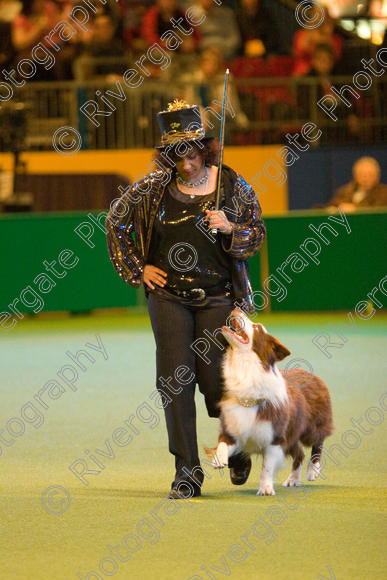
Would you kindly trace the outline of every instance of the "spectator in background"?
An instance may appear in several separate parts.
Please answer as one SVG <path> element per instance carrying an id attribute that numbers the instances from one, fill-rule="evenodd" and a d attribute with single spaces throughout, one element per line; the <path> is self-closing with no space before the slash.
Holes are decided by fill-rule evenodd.
<path id="1" fill-rule="evenodd" d="M 48 0 L 22 0 L 22 8 L 20 13 L 12 23 L 12 41 L 17 54 L 16 57 L 18 61 L 24 58 L 29 58 L 33 47 L 40 42 L 47 44 L 43 37 L 50 32 L 60 20 L 60 13 L 56 5 L 52 2 Z M 33 80 L 48 80 L 55 78 L 54 67 L 48 71 L 43 67 L 38 67 Z M 57 35 L 52 37 L 54 41 L 59 40 Z"/>
<path id="2" fill-rule="evenodd" d="M 293 72 L 295 76 L 305 75 L 311 70 L 314 51 L 317 44 L 322 44 L 331 46 L 336 64 L 340 59 L 342 54 L 342 39 L 334 30 L 335 21 L 327 13 L 327 9 L 325 9 L 325 18 L 318 28 L 309 29 L 303 28 L 295 33 L 293 44 L 293 53 L 295 60 L 295 64 Z"/>
<path id="3" fill-rule="evenodd" d="M 13 60 L 15 55 L 15 49 L 12 40 L 12 22 L 17 16 L 21 9 L 21 4 L 14 0 L 0 0 L 0 71 L 9 67 Z"/>
<path id="4" fill-rule="evenodd" d="M 122 29 L 120 20 L 122 16 L 122 9 L 117 0 L 105 0 L 103 8 L 103 13 L 110 14 L 116 24 L 119 35 L 122 37 Z M 68 0 L 63 0 L 66 1 Z"/>
<path id="5" fill-rule="evenodd" d="M 96 58 L 111 57 L 122 57 L 124 54 L 124 45 L 122 40 L 117 33 L 117 24 L 110 13 L 103 13 L 95 17 L 92 27 L 92 33 L 88 43 L 86 46 L 86 52 L 90 55 Z"/>
<path id="6" fill-rule="evenodd" d="M 241 0 L 240 4 L 236 12 L 236 18 L 242 42 L 241 51 L 241 56 L 252 57 L 258 57 L 280 52 L 279 35 L 274 19 L 269 9 L 263 4 L 262 0 Z"/>
<path id="7" fill-rule="evenodd" d="M 144 16 L 148 9 L 154 5 L 154 0 L 119 0 L 118 3 L 121 10 L 121 16 L 123 28 L 123 37 L 127 50 L 142 53 L 147 50 L 147 44 L 145 40 L 141 35 L 141 28 Z"/>
<path id="8" fill-rule="evenodd" d="M 179 9 L 177 0 L 157 0 L 156 5 L 150 8 L 145 14 L 142 25 L 142 35 L 149 47 L 156 43 L 163 44 L 161 38 L 164 33 L 173 29 L 171 18 L 177 19 L 183 18 L 182 26 L 187 30 L 193 27 L 185 20 L 185 14 Z M 178 37 L 182 38 L 183 42 L 177 47 L 176 52 L 191 53 L 197 49 L 199 44 L 199 35 L 195 26 L 191 35 L 184 36 L 175 29 Z M 169 43 L 174 43 L 170 39 Z"/>
<path id="9" fill-rule="evenodd" d="M 193 73 L 188 73 L 181 75 L 180 79 L 185 85 L 184 96 L 184 100 L 195 103 L 203 108 L 210 107 L 214 112 L 210 111 L 206 116 L 212 125 L 206 125 L 206 119 L 202 119 L 207 129 L 208 128 L 215 134 L 219 134 L 221 111 L 221 104 L 223 99 L 224 77 L 225 68 L 224 64 L 222 51 L 217 47 L 213 47 L 206 50 L 201 54 L 197 68 Z M 226 124 L 227 131 L 231 127 L 245 129 L 249 126 L 249 120 L 241 108 L 238 95 L 233 84 L 232 78 L 230 77 L 228 91 L 228 99 L 233 111 L 234 115 L 230 114 L 230 111 L 225 112 L 229 120 Z M 218 100 L 218 105 L 213 102 Z M 217 113 L 219 120 L 215 115 Z"/>
<path id="10" fill-rule="evenodd" d="M 314 78 L 318 81 L 315 86 L 308 84 L 303 84 L 301 78 L 298 87 L 298 109 L 303 119 L 311 117 L 312 108 L 316 107 L 317 101 L 323 97 L 330 94 L 330 89 L 333 83 L 332 75 L 334 75 L 334 69 L 335 63 L 333 50 L 330 44 L 319 44 L 315 46 L 311 62 L 311 68 L 305 76 Z"/>
<path id="11" fill-rule="evenodd" d="M 78 30 L 77 33 L 67 40 L 63 42 L 55 37 L 55 42 L 60 46 L 60 50 L 55 55 L 56 61 L 54 69 L 58 80 L 74 80 L 73 70 L 74 62 L 81 52 L 82 46 L 89 34 L 89 27 L 87 31 Z M 60 11 L 60 20 L 66 22 L 72 25 L 72 21 L 69 19 L 69 15 L 72 10 L 77 4 L 78 0 L 56 0 L 57 7 Z"/>
<path id="12" fill-rule="evenodd" d="M 116 76 L 122 76 L 126 69 L 125 63 L 116 64 L 112 62 L 100 63 L 93 64 L 89 58 L 101 59 L 108 58 L 121 58 L 125 56 L 125 48 L 123 40 L 119 37 L 117 30 L 118 26 L 116 21 L 110 13 L 103 13 L 96 16 L 91 27 L 91 35 L 85 38 L 82 54 L 77 63 L 77 79 L 82 80 L 98 77 L 105 77 L 105 79 L 114 81 Z"/>
<path id="13" fill-rule="evenodd" d="M 22 5 L 20 1 L 16 0 L 0 0 L 0 21 L 5 22 L 12 22 L 18 15 L 22 9 Z"/>
<path id="14" fill-rule="evenodd" d="M 298 112 L 300 117 L 304 119 L 309 119 L 313 117 L 313 110 L 317 111 L 317 118 L 322 118 L 324 127 L 322 143 L 338 143 L 342 142 L 344 137 L 348 140 L 356 140 L 359 132 L 359 120 L 354 111 L 358 105 L 355 99 L 349 95 L 348 98 L 353 100 L 353 105 L 350 109 L 343 103 L 339 99 L 335 112 L 340 121 L 346 121 L 346 126 L 338 126 L 329 122 L 328 126 L 324 126 L 324 113 L 317 106 L 317 102 L 322 98 L 331 94 L 331 88 L 334 83 L 333 77 L 335 73 L 335 60 L 334 51 L 331 45 L 327 44 L 318 44 L 315 47 L 312 59 L 312 67 L 305 77 L 317 79 L 315 85 L 303 83 L 301 78 L 299 79 L 297 92 Z"/>
<path id="15" fill-rule="evenodd" d="M 237 23 L 233 11 L 229 8 L 217 4 L 212 0 L 199 0 L 186 6 L 194 6 L 205 16 L 205 20 L 197 27 L 201 36 L 200 49 L 202 51 L 212 47 L 219 47 L 222 51 L 226 60 L 231 60 L 236 56 L 241 44 L 241 40 Z"/>
<path id="16" fill-rule="evenodd" d="M 353 180 L 349 183 L 339 188 L 336 192 L 334 196 L 328 204 L 328 208 L 342 206 L 344 212 L 348 211 L 352 211 L 360 207 L 370 207 L 387 206 L 387 185 L 380 183 L 380 175 L 381 173 L 379 164 L 373 157 L 361 157 L 354 165 L 352 170 L 353 176 Z"/>

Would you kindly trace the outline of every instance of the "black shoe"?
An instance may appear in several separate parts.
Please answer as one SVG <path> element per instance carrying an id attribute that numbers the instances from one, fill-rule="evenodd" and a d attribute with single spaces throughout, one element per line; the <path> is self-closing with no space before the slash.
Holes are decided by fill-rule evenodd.
<path id="1" fill-rule="evenodd" d="M 235 485 L 243 485 L 247 480 L 249 476 L 251 469 L 252 464 L 250 457 L 243 454 L 239 454 L 233 457 L 234 461 L 233 462 L 229 461 L 229 467 L 231 462 L 234 466 L 230 467 L 230 475 L 231 483 Z"/>
<path id="2" fill-rule="evenodd" d="M 174 484 L 168 495 L 168 499 L 189 499 L 193 497 L 197 497 L 201 495 L 201 488 L 197 485 L 184 481 L 177 484 Z M 175 486 L 178 485 L 178 488 Z"/>

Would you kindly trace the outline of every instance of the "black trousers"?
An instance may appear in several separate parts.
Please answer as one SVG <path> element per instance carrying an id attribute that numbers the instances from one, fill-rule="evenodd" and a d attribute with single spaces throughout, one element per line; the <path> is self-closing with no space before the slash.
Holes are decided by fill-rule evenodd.
<path id="1" fill-rule="evenodd" d="M 169 450 L 175 457 L 176 474 L 172 487 L 181 481 L 191 481 L 187 475 L 192 473 L 194 477 L 193 481 L 203 481 L 203 474 L 200 467 L 198 451 L 196 425 L 195 388 L 197 383 L 200 391 L 204 396 L 209 417 L 219 417 L 220 412 L 217 403 L 221 397 L 223 385 L 221 374 L 221 360 L 228 344 L 219 328 L 225 324 L 229 315 L 234 308 L 233 297 L 224 295 L 209 297 L 199 304 L 173 295 L 163 290 L 157 289 L 149 292 L 147 299 L 149 313 L 156 344 L 156 358 L 157 388 L 171 398 L 164 408 L 169 441 Z M 192 344 L 204 354 L 200 355 L 191 348 Z M 171 387 L 166 387 L 166 380 Z M 195 343 L 199 339 L 205 339 Z"/>

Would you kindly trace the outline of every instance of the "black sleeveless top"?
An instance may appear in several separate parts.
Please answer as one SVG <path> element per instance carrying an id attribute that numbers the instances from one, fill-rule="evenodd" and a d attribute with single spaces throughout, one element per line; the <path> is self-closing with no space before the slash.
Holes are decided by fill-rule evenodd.
<path id="1" fill-rule="evenodd" d="M 147 263 L 158 267 L 167 273 L 167 283 L 165 289 L 187 290 L 195 288 L 209 289 L 219 287 L 222 291 L 226 283 L 232 280 L 231 260 L 221 247 L 221 237 L 219 233 L 213 237 L 215 241 L 210 238 L 211 231 L 208 227 L 207 222 L 200 221 L 206 216 L 205 209 L 215 210 L 215 192 L 191 198 L 189 194 L 185 194 L 179 191 L 174 179 L 167 187 L 159 206 L 155 219 L 153 227 Z M 200 223 L 200 228 L 196 225 Z"/>

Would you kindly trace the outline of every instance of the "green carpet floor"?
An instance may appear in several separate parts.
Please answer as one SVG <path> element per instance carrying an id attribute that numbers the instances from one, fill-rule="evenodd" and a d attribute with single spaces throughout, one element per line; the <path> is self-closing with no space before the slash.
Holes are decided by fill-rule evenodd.
<path id="1" fill-rule="evenodd" d="M 307 360 L 331 389 L 336 430 L 326 445 L 340 444 L 346 455 L 335 452 L 337 465 L 327 458 L 323 478 L 293 492 L 280 486 L 289 471 L 290 460 L 276 477 L 276 497 L 256 497 L 260 467 L 255 458 L 249 481 L 242 487 L 231 486 L 228 473 L 205 468 L 208 474 L 201 498 L 175 503 L 164 500 L 173 476 L 173 462 L 168 450 L 163 413 L 149 396 L 155 389 L 154 343 L 147 314 L 39 319 L 25 320 L 7 335 L 1 335 L 1 463 L 0 493 L 2 530 L 0 578 L 10 580 L 58 580 L 107 578 L 148 580 L 253 579 L 263 580 L 334 579 L 385 579 L 385 446 L 386 424 L 380 398 L 384 391 L 387 315 L 379 310 L 370 321 L 357 321 L 357 330 L 345 332 L 348 340 L 341 349 L 332 349 L 329 360 L 310 342 L 318 332 L 329 332 L 328 323 L 348 322 L 345 313 L 272 315 L 259 318 L 292 352 L 291 356 Z M 53 382 L 64 365 L 74 364 L 65 352 L 74 353 L 88 344 L 97 346 L 98 333 L 108 356 L 87 347 L 95 362 L 83 359 L 87 371 L 78 370 L 77 391 L 67 387 L 64 393 Z M 207 417 L 201 393 L 197 394 L 199 446 L 215 444 L 217 436 L 217 421 Z M 145 401 L 153 410 L 153 416 L 145 414 L 147 407 L 142 405 L 144 422 L 133 418 L 132 440 L 125 446 L 118 446 L 113 440 L 124 442 L 124 423 Z M 80 458 L 88 462 L 87 486 L 68 468 Z M 364 418 L 361 425 L 368 435 L 353 426 L 350 418 L 359 419 L 367 414 L 373 426 Z M 35 394 L 46 403 L 46 410 L 36 403 Z M 38 418 L 29 402 L 35 403 L 41 414 Z M 352 434 L 342 436 L 349 430 L 357 432 L 359 441 Z M 6 424 L 15 436 L 7 435 Z M 121 546 L 124 540 L 130 551 Z"/>

